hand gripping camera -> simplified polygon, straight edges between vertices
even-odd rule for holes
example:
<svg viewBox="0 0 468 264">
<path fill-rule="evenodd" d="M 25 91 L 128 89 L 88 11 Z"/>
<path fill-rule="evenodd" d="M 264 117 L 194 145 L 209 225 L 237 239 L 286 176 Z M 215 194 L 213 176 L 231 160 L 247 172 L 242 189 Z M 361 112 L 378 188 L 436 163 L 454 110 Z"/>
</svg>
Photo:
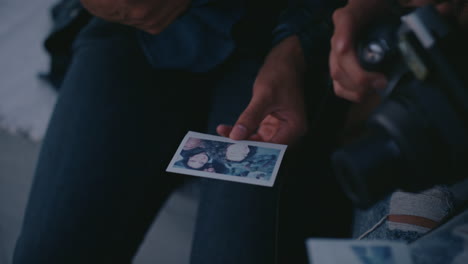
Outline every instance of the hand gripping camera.
<svg viewBox="0 0 468 264">
<path fill-rule="evenodd" d="M 361 44 L 358 53 L 362 65 L 367 70 L 385 72 L 389 80 L 389 85 L 382 95 L 383 101 L 367 121 L 366 130 L 362 137 L 338 150 L 332 154 L 332 163 L 334 170 L 346 193 L 357 206 L 363 208 L 368 207 L 381 198 L 398 188 L 408 191 L 419 191 L 440 184 L 450 184 L 467 177 L 468 170 L 468 70 L 467 41 L 457 26 L 444 18 L 431 6 L 425 6 L 401 17 L 397 24 L 388 22 L 367 34 L 367 38 Z"/>
</svg>

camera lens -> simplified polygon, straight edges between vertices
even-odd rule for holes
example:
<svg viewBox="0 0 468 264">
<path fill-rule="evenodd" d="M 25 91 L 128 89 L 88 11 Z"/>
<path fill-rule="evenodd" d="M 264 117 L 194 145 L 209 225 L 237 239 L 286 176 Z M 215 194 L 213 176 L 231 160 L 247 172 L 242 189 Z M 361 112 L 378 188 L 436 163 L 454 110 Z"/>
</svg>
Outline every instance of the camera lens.
<svg viewBox="0 0 468 264">
<path fill-rule="evenodd" d="M 393 139 L 383 131 L 376 131 L 374 130 L 354 143 L 347 146 L 337 151 L 332 154 L 332 162 L 335 173 L 344 190 L 356 206 L 363 208 L 367 208 L 375 201 L 394 190 L 399 182 L 398 176 L 401 175 L 402 163 L 400 149 Z"/>
<path fill-rule="evenodd" d="M 389 49 L 385 46 L 385 42 L 376 41 L 372 41 L 365 46 L 361 52 L 362 60 L 364 60 L 366 63 L 374 65 L 378 64 L 382 62 L 386 54 L 387 49 Z"/>
</svg>

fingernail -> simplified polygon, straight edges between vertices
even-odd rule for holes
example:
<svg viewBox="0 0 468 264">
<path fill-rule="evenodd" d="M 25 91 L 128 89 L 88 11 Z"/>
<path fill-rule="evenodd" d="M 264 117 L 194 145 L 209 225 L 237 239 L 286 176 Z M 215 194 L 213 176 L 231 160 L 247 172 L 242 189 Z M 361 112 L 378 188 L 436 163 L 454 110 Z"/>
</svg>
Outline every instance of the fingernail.
<svg viewBox="0 0 468 264">
<path fill-rule="evenodd" d="M 378 79 L 376 80 L 372 83 L 372 87 L 376 89 L 382 89 L 386 88 L 387 84 L 387 81 L 384 79 Z"/>
<path fill-rule="evenodd" d="M 232 131 L 231 132 L 229 136 L 231 138 L 235 140 L 240 140 L 246 138 L 247 134 L 247 130 L 245 126 L 241 125 L 236 125 Z"/>
</svg>

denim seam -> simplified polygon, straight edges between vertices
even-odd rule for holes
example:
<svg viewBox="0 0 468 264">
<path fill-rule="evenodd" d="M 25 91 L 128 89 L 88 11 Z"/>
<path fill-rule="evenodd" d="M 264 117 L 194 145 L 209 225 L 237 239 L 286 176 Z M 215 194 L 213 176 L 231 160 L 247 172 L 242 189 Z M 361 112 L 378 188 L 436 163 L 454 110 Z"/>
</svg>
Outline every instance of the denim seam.
<svg viewBox="0 0 468 264">
<path fill-rule="evenodd" d="M 363 239 L 372 232 L 374 231 L 383 224 L 384 224 L 388 217 L 388 215 L 386 215 L 380 219 L 377 223 L 365 232 L 358 237 L 357 240 L 361 240 Z"/>
</svg>

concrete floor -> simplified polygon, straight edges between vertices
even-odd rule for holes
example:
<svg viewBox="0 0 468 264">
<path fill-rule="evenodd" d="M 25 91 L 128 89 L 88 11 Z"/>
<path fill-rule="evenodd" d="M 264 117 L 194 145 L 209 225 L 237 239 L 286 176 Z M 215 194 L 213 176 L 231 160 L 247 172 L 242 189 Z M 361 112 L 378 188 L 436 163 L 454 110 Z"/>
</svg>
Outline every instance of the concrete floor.
<svg viewBox="0 0 468 264">
<path fill-rule="evenodd" d="M 0 264 L 10 264 L 14 244 L 19 232 L 23 214 L 26 204 L 27 196 L 31 183 L 34 168 L 40 146 L 19 136 L 12 136 L 0 130 Z M 134 264 L 148 264 L 153 263 L 176 264 L 188 263 L 190 251 L 192 234 L 197 205 L 197 189 L 190 184 L 183 187 L 171 197 L 150 230 L 135 259 Z"/>
</svg>

